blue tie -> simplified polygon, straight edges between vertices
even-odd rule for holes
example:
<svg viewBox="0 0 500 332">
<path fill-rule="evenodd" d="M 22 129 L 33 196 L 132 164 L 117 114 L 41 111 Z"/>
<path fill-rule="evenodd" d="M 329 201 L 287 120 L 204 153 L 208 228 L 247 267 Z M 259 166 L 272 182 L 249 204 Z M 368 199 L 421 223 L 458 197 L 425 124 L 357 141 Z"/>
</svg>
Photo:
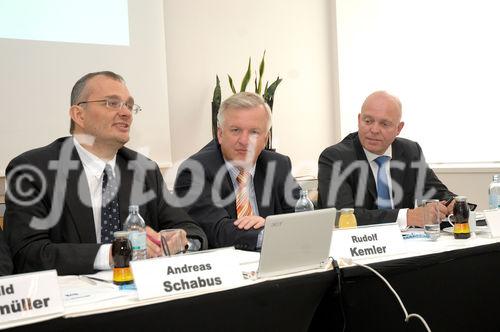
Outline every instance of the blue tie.
<svg viewBox="0 0 500 332">
<path fill-rule="evenodd" d="M 103 174 L 102 189 L 101 223 L 101 243 L 111 243 L 113 239 L 113 233 L 120 230 L 120 224 L 119 205 L 117 195 L 118 189 L 118 185 L 113 173 L 110 165 L 106 164 Z"/>
<path fill-rule="evenodd" d="M 378 164 L 377 181 L 377 204 L 379 209 L 391 209 L 392 207 L 389 190 L 388 182 L 387 173 L 386 169 L 390 158 L 389 156 L 378 156 L 374 161 Z"/>
</svg>

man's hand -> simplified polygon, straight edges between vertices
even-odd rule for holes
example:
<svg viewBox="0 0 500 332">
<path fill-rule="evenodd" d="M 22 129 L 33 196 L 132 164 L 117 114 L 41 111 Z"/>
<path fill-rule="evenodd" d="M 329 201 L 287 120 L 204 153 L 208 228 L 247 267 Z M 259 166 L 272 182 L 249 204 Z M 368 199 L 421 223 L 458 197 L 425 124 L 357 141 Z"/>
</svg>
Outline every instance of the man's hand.
<svg viewBox="0 0 500 332">
<path fill-rule="evenodd" d="M 172 255 L 185 251 L 188 246 L 188 242 L 187 235 L 186 231 L 182 229 L 178 229 L 177 228 L 178 232 L 169 232 L 165 239 L 168 246 L 168 252 Z M 147 254 L 148 258 L 160 257 L 163 256 L 162 252 L 162 248 L 160 234 L 148 226 L 146 227 L 147 239 Z"/>
<path fill-rule="evenodd" d="M 425 213 L 425 209 L 427 209 L 429 214 L 431 218 L 435 219 L 437 217 L 435 214 L 435 209 L 429 206 L 430 207 L 418 207 L 414 209 L 408 209 L 407 214 L 407 225 L 412 226 L 423 227 L 425 222 L 424 217 Z M 445 218 L 447 214 L 448 209 L 441 201 L 438 205 L 439 215 L 439 221 Z"/>
<path fill-rule="evenodd" d="M 455 199 L 453 199 L 448 205 L 446 208 L 447 208 L 446 216 L 447 215 L 449 215 L 453 213 L 453 208 L 455 204 Z M 440 202 L 444 205 L 445 203 L 445 201 Z"/>
<path fill-rule="evenodd" d="M 263 227 L 265 223 L 265 219 L 259 216 L 247 216 L 239 218 L 238 219 L 234 221 L 234 225 L 238 227 L 240 229 L 248 230 L 251 228 L 258 229 Z"/>
<path fill-rule="evenodd" d="M 147 257 L 150 258 L 158 257 L 162 256 L 162 253 L 160 237 L 159 233 L 154 230 L 148 226 L 146 227 L 147 241 Z"/>
<path fill-rule="evenodd" d="M 163 246 L 167 245 L 168 249 L 164 248 L 162 250 L 168 251 L 164 254 L 169 255 L 174 255 L 180 252 L 184 252 L 188 249 L 189 245 L 185 230 L 181 229 L 167 229 L 160 232 L 162 239 Z"/>
</svg>

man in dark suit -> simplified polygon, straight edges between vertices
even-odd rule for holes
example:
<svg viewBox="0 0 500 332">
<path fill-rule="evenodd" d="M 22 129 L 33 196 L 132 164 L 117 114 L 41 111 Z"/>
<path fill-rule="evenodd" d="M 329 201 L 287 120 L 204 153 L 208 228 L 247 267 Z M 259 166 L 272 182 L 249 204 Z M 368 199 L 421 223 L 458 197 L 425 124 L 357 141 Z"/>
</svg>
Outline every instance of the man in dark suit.
<svg viewBox="0 0 500 332">
<path fill-rule="evenodd" d="M 133 113 L 140 111 L 129 92 L 122 77 L 112 72 L 98 72 L 85 75 L 72 88 L 70 113 L 71 118 L 70 137 L 60 138 L 47 146 L 26 152 L 12 160 L 7 167 L 8 190 L 6 197 L 5 227 L 6 237 L 12 253 L 16 272 L 27 272 L 57 268 L 58 274 L 84 274 L 110 268 L 112 264 L 111 249 L 112 233 L 122 228 L 131 204 L 140 206 L 140 212 L 146 221 L 148 238 L 147 243 L 148 257 L 160 256 L 160 247 L 148 237 L 158 238 L 157 231 L 167 228 L 180 228 L 181 243 L 194 247 L 207 246 L 205 233 L 182 209 L 171 206 L 173 196 L 169 196 L 158 167 L 154 162 L 123 146 L 128 140 Z"/>
<path fill-rule="evenodd" d="M 189 215 L 201 224 L 207 235 L 210 248 L 222 247 L 234 245 L 237 249 L 254 250 L 260 248 L 261 232 L 265 224 L 265 217 L 270 215 L 293 212 L 300 188 L 291 175 L 291 162 L 288 157 L 275 152 L 264 150 L 271 125 L 271 110 L 260 95 L 243 91 L 227 99 L 221 105 L 217 116 L 218 126 L 217 139 L 210 142 L 180 166 L 175 183 L 175 191 L 181 201 L 185 202 Z"/>
<path fill-rule="evenodd" d="M 427 165 L 420 147 L 416 142 L 397 137 L 403 128 L 401 103 L 398 98 L 383 91 L 377 91 L 367 97 L 358 116 L 358 132 L 350 134 L 339 143 L 324 150 L 319 158 L 318 183 L 318 203 L 319 207 L 355 208 L 355 214 L 359 225 L 389 222 L 398 222 L 402 230 L 408 226 L 423 226 L 424 207 L 415 207 L 415 199 L 432 198 L 446 200 L 454 196 Z M 443 201 L 438 206 L 441 219 L 452 211 L 453 203 L 446 207 Z"/>
</svg>

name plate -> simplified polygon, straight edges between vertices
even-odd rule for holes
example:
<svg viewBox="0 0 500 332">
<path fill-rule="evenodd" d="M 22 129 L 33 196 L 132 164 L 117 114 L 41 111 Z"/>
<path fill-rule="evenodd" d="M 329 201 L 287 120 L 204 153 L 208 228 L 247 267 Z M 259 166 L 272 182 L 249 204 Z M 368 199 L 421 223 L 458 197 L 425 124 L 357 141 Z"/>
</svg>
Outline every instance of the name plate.
<svg viewBox="0 0 500 332">
<path fill-rule="evenodd" d="M 487 224 L 491 233 L 491 237 L 500 237 L 500 209 L 494 209 L 490 210 L 484 210 L 483 213 L 485 217 L 486 221 Z"/>
<path fill-rule="evenodd" d="M 397 224 L 385 224 L 377 226 L 371 226 L 348 229 L 335 229 L 332 236 L 332 243 L 330 249 L 330 255 L 336 259 L 343 258 L 361 259 L 400 253 L 404 251 L 404 245 L 400 229 Z"/>
<path fill-rule="evenodd" d="M 57 274 L 55 270 L 8 276 L 0 278 L 0 322 L 7 322 L 59 313 L 64 311 L 61 295 L 57 279 Z"/>
<path fill-rule="evenodd" d="M 243 280 L 240 264 L 237 260 L 234 248 L 225 248 L 212 251 L 158 258 L 154 259 L 135 261 L 131 261 L 131 265 L 139 299 L 147 299 L 156 297 L 201 291 L 205 291 L 208 289 L 216 289 L 239 286 Z"/>
</svg>

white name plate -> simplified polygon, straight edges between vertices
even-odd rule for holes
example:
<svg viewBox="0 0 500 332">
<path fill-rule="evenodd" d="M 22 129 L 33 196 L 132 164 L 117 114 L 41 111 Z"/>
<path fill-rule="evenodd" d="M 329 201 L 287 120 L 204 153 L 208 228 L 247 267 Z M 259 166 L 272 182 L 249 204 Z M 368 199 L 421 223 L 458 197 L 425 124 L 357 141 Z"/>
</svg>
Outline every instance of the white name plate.
<svg viewBox="0 0 500 332">
<path fill-rule="evenodd" d="M 204 291 L 211 288 L 216 289 L 239 286 L 243 280 L 241 269 L 236 257 L 234 248 L 225 248 L 212 251 L 137 261 L 132 261 L 131 265 L 139 299 L 145 299 L 191 292 Z"/>
<path fill-rule="evenodd" d="M 8 276 L 0 278 L 0 322 L 7 322 L 31 318 L 53 314 L 62 313 L 64 309 L 60 291 L 57 279 L 57 274 L 55 270 Z"/>
<path fill-rule="evenodd" d="M 486 221 L 487 224 L 491 233 L 491 237 L 500 237 L 500 209 L 494 209 L 490 210 L 484 210 L 483 213 L 485 217 Z"/>
<path fill-rule="evenodd" d="M 404 245 L 399 225 L 391 223 L 392 224 L 386 224 L 374 226 L 366 226 L 349 229 L 337 229 L 333 231 L 332 242 L 330 249 L 330 255 L 336 259 L 345 258 L 359 259 L 387 255 L 402 253 L 404 250 Z"/>
</svg>

